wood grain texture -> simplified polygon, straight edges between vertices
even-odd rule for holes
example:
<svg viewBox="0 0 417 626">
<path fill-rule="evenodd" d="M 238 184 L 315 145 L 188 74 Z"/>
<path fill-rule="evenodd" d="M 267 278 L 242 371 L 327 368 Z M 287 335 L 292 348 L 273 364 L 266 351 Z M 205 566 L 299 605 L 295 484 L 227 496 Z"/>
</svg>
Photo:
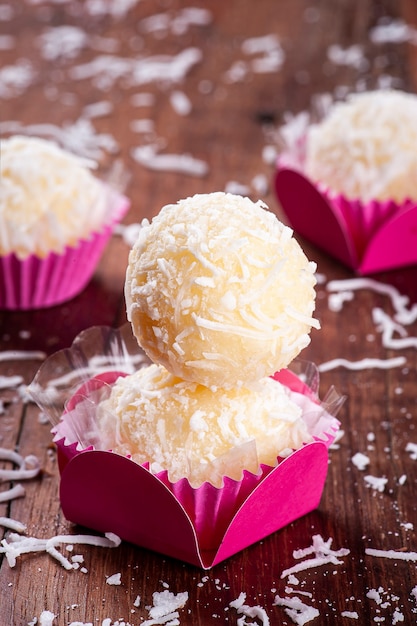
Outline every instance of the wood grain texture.
<svg viewBox="0 0 417 626">
<path fill-rule="evenodd" d="M 78 121 L 88 105 L 105 101 L 111 106 L 108 114 L 90 119 L 96 135 L 108 133 L 118 145 L 114 154 L 104 156 L 103 169 L 120 157 L 130 178 L 125 191 L 133 204 L 123 224 L 136 224 L 144 217 L 152 218 L 163 205 L 195 193 L 222 190 L 232 181 L 246 186 L 249 196 L 262 199 L 285 221 L 273 191 L 274 164 L 265 159 L 265 149 L 276 144 L 277 130 L 287 113 L 308 110 L 317 94 L 346 92 L 388 84 L 414 92 L 417 84 L 417 46 L 410 41 L 373 44 L 368 34 L 381 21 L 403 20 L 417 29 L 415 0 L 260 0 L 136 2 L 123 18 L 87 10 L 94 4 L 22 1 L 0 5 L 3 67 L 21 62 L 31 66 L 28 84 L 15 83 L 6 96 L 1 89 L 1 122 L 16 121 L 24 125 L 47 123 L 62 128 Z M 312 342 L 302 356 L 319 364 L 341 357 L 354 361 L 369 358 L 384 359 L 405 356 L 405 367 L 353 371 L 340 367 L 321 374 L 321 394 L 332 385 L 348 398 L 340 414 L 344 435 L 330 455 L 329 472 L 320 508 L 207 572 L 125 543 L 114 550 L 75 545 L 73 554 L 83 554 L 86 571 L 67 571 L 45 553 L 22 555 L 12 569 L 4 558 L 0 562 L 0 626 L 24 626 L 47 609 L 56 615 L 54 626 L 81 622 L 101 626 L 105 617 L 138 626 L 147 616 L 153 593 L 168 587 L 173 593 L 188 591 L 190 599 L 180 613 L 180 625 L 237 624 L 239 616 L 228 604 L 245 591 L 247 605 L 264 607 L 272 626 L 293 623 L 282 607 L 274 606 L 275 595 L 289 595 L 281 571 L 295 564 L 293 550 L 310 546 L 314 535 L 333 540 L 333 549 L 349 548 L 341 564 L 315 567 L 299 574 L 293 593 L 318 610 L 317 626 L 377 623 L 395 624 L 400 612 L 406 625 L 417 623 L 416 562 L 367 556 L 366 548 L 417 552 L 417 462 L 406 449 L 408 441 L 417 444 L 417 349 L 386 350 L 371 314 L 376 306 L 393 315 L 391 299 L 370 289 L 359 290 L 339 313 L 329 307 L 328 281 L 352 278 L 352 273 L 307 242 L 301 241 L 308 256 L 316 261 L 325 282 L 318 287 L 317 314 L 323 329 L 312 332 Z M 91 282 L 77 298 L 53 309 L 30 312 L 0 312 L 0 350 L 41 350 L 48 354 L 69 346 L 79 331 L 94 325 L 119 326 L 126 322 L 123 285 L 129 247 L 119 235 L 113 235 Z M 59 471 L 48 424 L 39 419 L 38 407 L 24 403 L 15 389 L 0 390 L 5 409 L 0 415 L 0 446 L 40 457 L 43 475 L 25 482 L 26 496 L 0 506 L 0 513 L 27 523 L 27 535 L 45 538 L 60 533 L 90 532 L 74 527 L 63 518 L 59 502 Z M 178 83 L 154 80 L 135 85 L 132 68 L 118 79 L 109 59 L 106 72 L 84 80 L 73 77 L 75 69 L 104 54 L 130 60 L 159 55 L 175 55 L 189 47 L 201 51 L 201 58 Z M 134 161 L 132 149 L 156 142 L 164 154 L 189 155 L 208 164 L 205 176 L 153 170 Z M 260 72 L 251 63 L 263 54 L 245 54 L 242 44 L 250 38 L 276 34 L 284 54 L 280 67 Z M 47 55 L 41 38 L 64 24 L 89 34 L 82 47 L 67 55 L 64 39 Z M 417 302 L 416 267 L 378 274 L 376 281 L 394 286 L 413 303 Z M 0 376 L 21 375 L 27 385 L 33 378 L 41 361 L 0 360 Z M 205 24 L 185 25 L 177 20 L 185 7 L 206 9 L 210 18 Z M 177 113 L 170 98 L 176 90 L 185 93 L 193 106 L 187 116 Z M 383 493 L 365 485 L 365 474 L 388 478 Z M 163 13 L 168 21 L 156 31 L 147 31 L 145 19 Z M 344 62 L 338 65 L 328 59 L 329 47 L 336 45 L 345 51 Z M 367 470 L 359 470 L 351 460 L 357 451 L 370 456 Z M 355 45 L 365 61 L 360 66 L 349 60 L 346 50 Z M 152 94 L 152 103 L 140 106 L 133 99 L 140 94 Z M 121 586 L 106 585 L 106 577 L 121 572 Z M 259 176 L 269 184 L 260 192 L 255 186 Z M 416 321 L 405 329 L 410 337 L 417 334 Z M 152 502 L 143 503 L 144 516 Z M 139 594 L 142 606 L 133 606 Z M 345 613 L 358 613 L 358 620 Z"/>
</svg>

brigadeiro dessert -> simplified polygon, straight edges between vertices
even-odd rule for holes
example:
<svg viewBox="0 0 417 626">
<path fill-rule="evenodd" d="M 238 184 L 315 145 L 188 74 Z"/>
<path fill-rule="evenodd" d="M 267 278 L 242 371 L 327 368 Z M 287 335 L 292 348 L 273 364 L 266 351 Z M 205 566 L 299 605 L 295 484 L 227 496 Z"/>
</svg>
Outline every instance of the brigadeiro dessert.
<svg viewBox="0 0 417 626">
<path fill-rule="evenodd" d="M 61 500 L 65 514 L 73 521 L 118 534 L 132 542 L 208 567 L 318 506 L 328 465 L 327 450 L 339 427 L 334 415 L 342 399 L 335 393 L 322 404 L 317 397 L 317 382 L 290 372 L 289 367 L 309 341 L 310 329 L 320 327 L 313 315 L 315 306 L 315 264 L 308 260 L 289 227 L 283 225 L 263 203 L 221 192 L 197 195 L 164 207 L 151 222 L 145 220 L 129 258 L 125 288 L 128 318 L 135 338 L 152 362 L 132 371 L 132 357 L 116 360 L 113 373 L 100 371 L 95 378 L 77 379 L 78 388 L 66 404 L 65 413 L 54 430 L 61 461 Z M 39 390 L 39 383 L 45 379 L 45 367 L 60 372 L 58 362 L 71 363 L 70 356 L 43 365 L 33 384 L 31 392 L 44 409 L 50 399 L 50 389 Z M 142 497 L 149 497 L 148 482 L 153 479 L 152 509 L 158 512 L 151 523 L 147 516 L 138 516 L 135 508 Z M 178 518 L 170 530 L 157 528 L 160 518 L 172 520 Z M 103 341 L 103 345 L 119 346 L 119 354 L 128 353 L 121 340 Z M 102 510 L 101 497 L 107 502 L 104 517 L 96 512 L 97 505 Z M 119 486 L 114 495 L 106 480 L 115 481 Z M 99 477 L 94 478 L 94 460 L 100 463 Z M 252 517 L 255 506 L 258 510 L 256 524 Z M 185 526 L 192 534 L 185 540 Z M 74 349 L 82 352 L 82 341 Z"/>
<path fill-rule="evenodd" d="M 298 117 L 298 122 L 292 120 L 281 129 L 285 144 L 279 158 L 276 184 L 277 194 L 291 223 L 297 231 L 329 251 L 361 273 L 365 273 L 416 262 L 415 230 L 417 199 L 417 154 L 415 148 L 417 137 L 417 96 L 397 90 L 376 90 L 351 95 L 344 101 L 332 103 L 320 120 L 311 122 L 306 115 Z M 345 237 L 345 245 L 334 244 L 334 220 Z M 306 178 L 314 190 L 302 181 L 296 192 L 289 189 L 300 182 L 300 175 Z M 328 217 L 329 230 L 326 238 L 326 212 L 323 201 L 334 215 Z M 315 227 L 313 216 L 308 214 L 314 206 L 317 211 Z M 390 238 L 395 242 L 387 249 L 386 244 Z M 298 175 L 291 177 L 291 171 Z"/>
<path fill-rule="evenodd" d="M 128 200 L 117 191 L 111 188 L 94 175 L 92 171 L 96 165 L 93 161 L 82 158 L 63 149 L 51 141 L 35 137 L 13 136 L 1 141 L 0 244 L 0 307 L 8 309 L 28 309 L 51 306 L 70 299 L 80 292 L 90 279 L 116 222 L 122 219 L 129 206 Z"/>
</svg>

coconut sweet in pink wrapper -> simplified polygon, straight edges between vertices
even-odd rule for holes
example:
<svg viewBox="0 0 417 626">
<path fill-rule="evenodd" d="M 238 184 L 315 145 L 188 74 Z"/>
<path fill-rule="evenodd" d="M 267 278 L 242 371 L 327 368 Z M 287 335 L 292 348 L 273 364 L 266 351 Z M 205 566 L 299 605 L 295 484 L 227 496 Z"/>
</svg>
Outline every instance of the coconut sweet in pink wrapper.
<svg viewBox="0 0 417 626">
<path fill-rule="evenodd" d="M 311 122 L 305 115 L 289 122 L 282 130 L 285 145 L 279 158 L 276 180 L 276 191 L 283 208 L 295 230 L 362 274 L 375 272 L 417 262 L 415 225 L 417 220 L 417 159 L 414 146 L 417 135 L 417 99 L 416 95 L 394 90 L 377 90 L 351 95 L 345 102 L 332 103 L 319 121 Z"/>
<path fill-rule="evenodd" d="M 68 300 L 80 292 L 91 278 L 115 224 L 122 219 L 129 207 L 128 199 L 94 176 L 91 170 L 95 165 L 92 161 L 81 158 L 61 148 L 51 141 L 34 137 L 13 136 L 1 141 L 0 245 L 0 307 L 8 309 L 28 309 L 51 306 Z"/>
<path fill-rule="evenodd" d="M 72 521 L 106 532 L 111 531 L 131 542 L 207 568 L 312 510 L 320 501 L 328 466 L 328 449 L 340 426 L 335 414 L 343 399 L 333 389 L 323 402 L 319 402 L 317 369 L 294 360 L 305 345 L 314 322 L 314 265 L 306 257 L 290 231 L 262 204 L 229 194 L 198 195 L 165 207 L 151 223 L 146 222 L 130 255 L 126 281 L 126 298 L 131 325 L 119 331 L 91 328 L 70 349 L 52 356 L 43 364 L 30 388 L 33 397 L 52 418 L 60 462 L 62 507 L 66 516 Z M 84 362 L 82 370 L 69 364 Z M 132 349 L 132 332 L 138 342 Z"/>
</svg>

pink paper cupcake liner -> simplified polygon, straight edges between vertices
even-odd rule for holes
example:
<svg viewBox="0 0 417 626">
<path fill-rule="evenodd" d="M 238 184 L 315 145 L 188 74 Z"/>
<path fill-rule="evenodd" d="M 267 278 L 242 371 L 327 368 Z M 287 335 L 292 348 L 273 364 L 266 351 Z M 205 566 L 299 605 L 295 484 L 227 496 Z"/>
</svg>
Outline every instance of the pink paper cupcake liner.
<svg viewBox="0 0 417 626">
<path fill-rule="evenodd" d="M 71 348 L 52 355 L 43 363 L 28 391 L 38 404 L 51 418 L 61 474 L 60 498 L 64 515 L 71 521 L 102 532 L 114 532 L 124 540 L 207 569 L 272 533 L 317 507 L 323 491 L 328 465 L 328 449 L 335 437 L 340 424 L 335 416 L 344 399 L 331 389 L 324 402 L 319 402 L 316 392 L 319 374 L 313 364 L 298 363 L 302 376 L 286 369 L 273 376 L 298 395 L 303 406 L 303 414 L 314 440 L 282 459 L 278 457 L 276 467 L 261 465 L 257 474 L 245 471 L 239 481 L 224 476 L 221 488 L 206 483 L 195 489 L 186 478 L 173 483 L 169 479 L 167 470 L 152 475 L 148 464 L 140 465 L 130 458 L 100 448 L 100 434 L 95 425 L 95 405 L 118 376 L 132 372 L 132 362 L 148 362 L 136 345 L 136 356 L 132 348 L 130 324 L 118 331 L 100 326 L 84 332 Z M 91 350 L 93 343 L 100 358 L 96 360 Z"/>
<path fill-rule="evenodd" d="M 12 254 L 0 257 L 0 309 L 17 310 L 26 310 L 49 307 L 60 304 L 73 298 L 88 284 L 94 272 L 115 225 L 123 218 L 130 206 L 129 200 L 124 196 L 113 190 L 108 189 L 111 206 L 110 215 L 100 231 L 92 232 L 88 238 L 80 240 L 76 246 L 71 247 L 67 246 L 62 254 L 51 253 L 43 259 L 32 255 L 23 260 Z"/>
</svg>

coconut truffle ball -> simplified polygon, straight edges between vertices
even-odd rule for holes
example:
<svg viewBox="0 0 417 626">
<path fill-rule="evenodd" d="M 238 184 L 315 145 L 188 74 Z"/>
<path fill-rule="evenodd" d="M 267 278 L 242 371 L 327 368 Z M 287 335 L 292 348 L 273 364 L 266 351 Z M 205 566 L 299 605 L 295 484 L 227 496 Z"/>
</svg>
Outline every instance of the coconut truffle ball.
<svg viewBox="0 0 417 626">
<path fill-rule="evenodd" d="M 159 363 L 176 376 L 208 386 L 228 387 L 241 386 L 269 375 L 288 365 L 308 344 L 311 327 L 320 327 L 312 317 L 315 306 L 315 263 L 309 262 L 293 235 L 292 230 L 281 223 L 262 203 L 231 194 L 218 192 L 210 194 L 199 194 L 163 208 L 151 223 L 145 221 L 129 257 L 125 288 L 127 314 L 138 342 L 154 363 Z"/>
<path fill-rule="evenodd" d="M 359 199 L 365 202 L 374 199 L 382 201 L 392 199 L 400 203 L 407 198 L 417 200 L 417 99 L 415 95 L 393 90 L 379 90 L 353 95 L 345 102 L 335 104 L 321 123 L 311 126 L 307 133 L 305 171 L 307 175 L 314 180 L 321 183 L 334 192 L 345 195 L 349 199 Z"/>
<path fill-rule="evenodd" d="M 78 157 L 60 148 L 53 142 L 38 138 L 17 135 L 1 141 L 0 176 L 1 180 L 0 195 L 0 255 L 15 253 L 21 260 L 32 254 L 42 258 L 52 252 L 61 254 L 66 246 L 75 246 L 80 239 L 88 237 L 92 231 L 100 229 L 106 217 L 106 205 L 103 185 L 94 177 L 89 168 L 94 164 L 90 161 Z"/>
<path fill-rule="evenodd" d="M 269 377 L 261 380 L 252 389 L 214 390 L 176 377 L 160 366 L 152 364 L 116 381 L 107 400 L 99 403 L 98 420 L 104 447 L 124 455 L 131 454 L 133 459 L 140 464 L 148 462 L 153 473 L 167 469 L 171 482 L 186 477 L 195 488 L 207 480 L 220 487 L 224 474 L 239 481 L 243 468 L 257 474 L 260 462 L 275 467 L 278 455 L 283 456 L 312 439 L 301 416 L 302 410 L 291 397 L 289 389 Z"/>
</svg>

